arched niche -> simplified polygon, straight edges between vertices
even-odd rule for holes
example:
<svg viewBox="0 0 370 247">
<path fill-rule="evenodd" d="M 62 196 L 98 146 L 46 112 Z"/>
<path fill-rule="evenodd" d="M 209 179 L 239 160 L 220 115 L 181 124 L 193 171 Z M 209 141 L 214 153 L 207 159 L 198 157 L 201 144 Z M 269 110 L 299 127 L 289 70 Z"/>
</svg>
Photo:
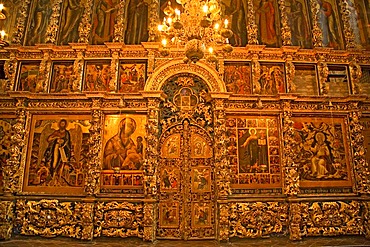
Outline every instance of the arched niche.
<svg viewBox="0 0 370 247">
<path fill-rule="evenodd" d="M 182 59 L 174 59 L 158 67 L 154 72 L 148 79 L 144 88 L 144 91 L 160 91 L 164 83 L 171 77 L 176 74 L 186 73 L 193 74 L 200 77 L 207 85 L 211 92 L 216 92 L 220 93 L 227 92 L 225 85 L 223 81 L 219 76 L 218 72 L 213 68 L 205 63 L 199 62 L 195 64 L 188 64 L 184 63 Z"/>
</svg>

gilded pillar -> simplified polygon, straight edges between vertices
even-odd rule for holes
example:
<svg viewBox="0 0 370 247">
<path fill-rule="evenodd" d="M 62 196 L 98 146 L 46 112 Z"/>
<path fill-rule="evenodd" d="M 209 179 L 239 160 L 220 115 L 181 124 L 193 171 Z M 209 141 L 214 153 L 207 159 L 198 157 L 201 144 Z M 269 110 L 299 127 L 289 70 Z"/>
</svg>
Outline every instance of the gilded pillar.
<svg viewBox="0 0 370 247">
<path fill-rule="evenodd" d="M 11 138 L 12 143 L 11 146 L 11 155 L 6 164 L 3 168 L 4 184 L 4 194 L 8 195 L 21 192 L 21 182 L 23 174 L 23 169 L 21 169 L 21 161 L 23 162 L 25 159 L 25 153 L 23 149 L 26 143 L 25 137 L 26 131 L 26 127 L 27 113 L 24 108 L 25 104 L 24 99 L 17 99 L 17 108 L 16 113 L 17 117 L 16 122 L 12 127 L 13 136 Z"/>
<path fill-rule="evenodd" d="M 88 160 L 88 165 L 85 183 L 85 191 L 88 196 L 93 196 L 99 193 L 100 189 L 100 175 L 102 164 L 101 165 L 102 143 L 102 119 L 103 115 L 100 109 L 102 101 L 100 98 L 94 98 L 92 103 L 92 107 L 91 126 L 89 131 L 90 135 L 88 142 L 89 146 L 90 146 L 88 154 L 89 159 Z"/>
<path fill-rule="evenodd" d="M 255 14 L 253 0 L 248 0 L 247 2 L 248 8 L 247 6 L 248 11 L 247 18 L 247 32 L 248 44 L 251 45 L 258 45 L 258 28 L 256 24 L 256 16 L 255 18 L 256 12 Z"/>
<path fill-rule="evenodd" d="M 316 47 L 322 47 L 322 32 L 319 26 L 318 19 L 319 6 L 317 0 L 311 0 L 309 1 L 312 17 L 312 36 L 313 46 Z"/>
<path fill-rule="evenodd" d="M 8 240 L 11 238 L 13 229 L 14 213 L 14 202 L 12 201 L 7 201 L 3 200 L 5 201 L 0 201 L 0 240 L 5 239 L 3 240 Z"/>
<path fill-rule="evenodd" d="M 225 105 L 225 100 L 221 97 L 215 96 L 218 97 L 214 99 L 214 147 L 215 169 L 216 190 L 218 211 L 217 218 L 218 216 L 218 240 L 224 241 L 229 239 L 229 205 L 227 200 L 229 195 L 231 194 L 230 181 L 230 166 L 227 151 L 228 143 L 224 140 L 228 140 L 227 133 L 226 122 Z"/>
<path fill-rule="evenodd" d="M 363 127 L 360 122 L 361 112 L 358 108 L 358 102 L 354 103 L 351 103 L 350 107 L 352 110 L 349 115 L 349 125 L 350 131 L 351 145 L 353 156 L 353 162 L 355 177 L 356 182 L 357 192 L 363 194 L 370 194 L 370 174 L 367 163 L 365 158 L 365 154 L 366 150 L 364 146 L 364 137 L 362 133 Z"/>
<path fill-rule="evenodd" d="M 297 202 L 292 202 L 291 204 L 290 202 L 289 213 L 289 236 L 290 240 L 302 240 L 302 236 L 301 229 L 303 222 L 303 215 L 301 203 Z"/>
<path fill-rule="evenodd" d="M 291 30 L 289 24 L 288 14 L 286 8 L 286 1 L 284 0 L 279 0 L 278 2 L 281 15 L 281 37 L 283 45 L 284 46 L 288 46 L 292 45 L 291 38 Z"/>
<path fill-rule="evenodd" d="M 254 54 L 251 61 L 252 82 L 253 84 L 253 93 L 255 94 L 259 94 L 261 91 L 261 89 L 259 81 L 261 72 L 261 68 L 260 64 L 258 60 L 259 58 L 257 54 Z"/>
<path fill-rule="evenodd" d="M 118 8 L 115 25 L 114 26 L 114 35 L 113 42 L 118 42 L 122 43 L 124 42 L 124 38 L 125 22 L 125 14 L 126 0 L 120 0 L 118 4 Z"/>
<path fill-rule="evenodd" d="M 320 95 L 324 96 L 328 94 L 329 92 L 329 85 L 327 81 L 329 73 L 329 69 L 326 62 L 324 62 L 325 60 L 320 59 L 318 62 L 317 69 L 318 67 L 318 74 L 320 91 Z"/>
<path fill-rule="evenodd" d="M 4 69 L 5 75 L 7 79 L 6 88 L 6 90 L 14 90 L 15 82 L 16 78 L 16 74 L 17 70 L 18 62 L 16 58 L 16 54 L 12 51 L 11 53 L 10 51 L 10 55 L 9 59 L 5 61 L 4 65 Z"/>
<path fill-rule="evenodd" d="M 295 93 L 296 91 L 296 86 L 294 82 L 295 72 L 295 66 L 293 62 L 292 56 L 290 55 L 288 55 L 285 63 L 286 73 L 286 77 L 287 87 L 288 93 Z"/>
<path fill-rule="evenodd" d="M 24 0 L 22 3 L 21 7 L 20 7 L 18 15 L 15 13 L 13 13 L 17 15 L 17 22 L 16 26 L 17 28 L 14 33 L 9 35 L 13 35 L 12 40 L 12 44 L 14 44 L 21 45 L 25 34 L 29 12 L 29 7 L 31 3 L 31 0 Z"/>
<path fill-rule="evenodd" d="M 283 160 L 284 182 L 284 194 L 288 196 L 295 196 L 300 192 L 299 184 L 299 180 L 298 165 L 294 161 L 296 156 L 296 152 L 295 152 L 297 144 L 294 138 L 294 130 L 293 128 L 294 122 L 291 118 L 292 116 L 291 105 L 291 101 L 282 102 L 283 114 L 283 138 L 284 148 Z"/>
<path fill-rule="evenodd" d="M 84 56 L 85 50 L 83 49 L 76 49 L 77 57 L 74 62 L 73 66 L 73 70 L 72 79 L 73 77 L 72 91 L 76 92 L 78 91 L 82 91 L 82 86 L 83 74 L 85 63 Z"/>
<path fill-rule="evenodd" d="M 93 0 L 85 0 L 84 9 L 83 15 L 80 23 L 79 24 L 78 30 L 79 32 L 79 37 L 78 42 L 88 44 L 89 42 L 90 35 L 92 26 L 91 24 L 92 22 L 92 17 L 93 7 L 94 5 Z"/>
<path fill-rule="evenodd" d="M 362 76 L 362 71 L 361 67 L 356 61 L 352 61 L 349 65 L 350 75 L 351 80 L 352 92 L 354 94 L 361 94 L 361 89 L 360 80 Z"/>
<path fill-rule="evenodd" d="M 61 7 L 63 0 L 54 0 L 52 6 L 52 13 L 50 21 L 46 31 L 46 40 L 45 38 L 46 43 L 49 43 L 56 44 L 57 35 L 59 30 L 61 10 Z"/>
<path fill-rule="evenodd" d="M 43 58 L 40 64 L 38 80 L 36 87 L 36 92 L 45 93 L 47 93 L 48 87 L 48 82 L 51 71 L 52 62 L 50 58 L 50 52 L 52 52 L 48 49 L 43 49 Z"/>
<path fill-rule="evenodd" d="M 356 44 L 355 40 L 355 36 L 354 31 L 356 27 L 358 31 L 358 29 L 357 22 L 355 19 L 355 23 L 351 23 L 351 15 L 356 15 L 357 10 L 356 10 L 354 6 L 352 8 L 349 4 L 350 0 L 346 1 L 341 1 L 339 2 L 341 15 L 344 27 L 343 30 L 346 45 L 346 49 L 352 49 L 357 47 L 361 47 L 361 44 Z M 359 32 L 358 32 L 358 36 L 359 36 Z"/>
<path fill-rule="evenodd" d="M 157 27 L 160 22 L 159 17 L 159 13 L 160 1 L 158 0 L 151 0 L 149 6 L 148 16 L 149 22 L 149 37 L 148 41 L 151 42 L 156 41 L 156 38 L 158 30 Z"/>
<path fill-rule="evenodd" d="M 144 201 L 144 218 L 143 222 L 144 232 L 143 239 L 146 241 L 154 241 L 156 232 L 157 218 L 157 183 L 158 173 L 157 169 L 159 160 L 159 118 L 160 108 L 159 110 L 162 95 L 159 93 L 156 95 L 143 95 L 148 98 L 148 118 L 146 128 L 146 142 L 147 146 L 146 151 L 146 158 L 143 165 L 144 173 L 144 194 L 146 199 L 148 199 Z"/>
</svg>

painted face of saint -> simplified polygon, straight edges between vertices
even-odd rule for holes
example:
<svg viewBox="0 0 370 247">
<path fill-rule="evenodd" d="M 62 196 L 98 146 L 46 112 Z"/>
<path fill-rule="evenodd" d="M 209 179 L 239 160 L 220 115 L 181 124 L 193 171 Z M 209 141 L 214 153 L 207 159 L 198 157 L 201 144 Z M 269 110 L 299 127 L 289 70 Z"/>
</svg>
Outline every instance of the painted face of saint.
<svg viewBox="0 0 370 247">
<path fill-rule="evenodd" d="M 128 137 L 130 136 L 134 133 L 136 128 L 136 124 L 134 120 L 131 118 L 124 118 L 120 123 L 120 134 L 126 136 L 124 137 Z"/>
<path fill-rule="evenodd" d="M 67 121 L 63 119 L 63 121 L 62 119 L 59 123 L 59 129 L 64 130 L 66 129 L 67 125 Z"/>
</svg>

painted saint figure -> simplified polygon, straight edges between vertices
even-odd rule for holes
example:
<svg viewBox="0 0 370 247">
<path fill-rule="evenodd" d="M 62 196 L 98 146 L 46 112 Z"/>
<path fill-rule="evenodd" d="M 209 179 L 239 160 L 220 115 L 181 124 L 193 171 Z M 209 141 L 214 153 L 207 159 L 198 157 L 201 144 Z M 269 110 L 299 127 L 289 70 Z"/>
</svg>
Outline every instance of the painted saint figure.
<svg viewBox="0 0 370 247">
<path fill-rule="evenodd" d="M 259 32 L 260 40 L 262 44 L 271 45 L 276 45 L 277 41 L 277 39 L 275 27 L 275 11 L 274 6 L 272 0 L 262 0 L 256 12 L 257 13 L 257 17 L 256 21 L 258 26 L 259 26 Z"/>
<path fill-rule="evenodd" d="M 29 39 L 27 43 L 28 45 L 32 45 L 45 42 L 45 36 L 50 17 L 52 13 L 51 1 L 47 0 L 39 0 L 36 4 L 30 28 L 29 37 Z"/>
<path fill-rule="evenodd" d="M 139 44 L 148 40 L 148 4 L 143 0 L 130 0 L 128 5 L 127 26 L 125 34 L 125 44 Z"/>
<path fill-rule="evenodd" d="M 59 174 L 62 170 L 63 163 L 68 163 L 71 156 L 72 145 L 71 147 L 71 137 L 70 133 L 67 129 L 67 121 L 63 118 L 59 123 L 59 129 L 54 131 L 51 135 L 49 135 L 47 139 L 48 145 L 47 149 L 45 150 L 43 158 L 46 166 L 49 167 L 49 172 L 50 172 L 49 176 L 52 178 L 61 174 Z"/>
<path fill-rule="evenodd" d="M 136 122 L 131 118 L 124 118 L 119 125 L 119 130 L 117 134 L 108 140 L 104 149 L 103 168 L 104 169 L 110 170 L 116 167 L 125 170 L 137 170 L 141 169 L 142 161 L 142 156 L 137 152 L 137 148 L 134 142 L 131 137 L 136 129 Z"/>
<path fill-rule="evenodd" d="M 328 174 L 327 164 L 328 165 L 330 158 L 330 152 L 328 146 L 325 142 L 326 137 L 323 133 L 319 132 L 315 135 L 316 144 L 312 147 L 311 146 L 311 150 L 314 154 L 313 158 L 311 160 L 312 164 L 311 169 L 311 173 L 314 177 L 318 178 L 322 178 Z"/>
<path fill-rule="evenodd" d="M 290 13 L 289 18 L 292 35 L 292 44 L 306 48 L 310 47 L 310 37 L 309 30 L 306 18 L 304 12 L 303 4 L 300 1 L 296 0 L 291 0 L 290 7 Z"/>
<path fill-rule="evenodd" d="M 328 2 L 324 0 L 317 0 L 319 5 L 319 10 L 318 15 L 319 25 L 321 29 L 322 33 L 322 43 L 324 47 L 327 47 L 338 48 L 339 42 L 336 29 L 336 24 L 335 22 L 333 9 L 332 5 Z"/>
<path fill-rule="evenodd" d="M 114 27 L 117 11 L 116 5 L 117 5 L 116 1 L 108 0 L 98 0 L 95 8 L 96 12 L 95 17 L 93 21 L 93 39 L 92 44 L 102 44 L 105 42 L 113 40 L 114 31 Z"/>
<path fill-rule="evenodd" d="M 71 42 L 77 42 L 79 37 L 78 31 L 78 27 L 83 14 L 84 6 L 84 1 L 78 0 L 66 0 L 64 7 L 63 14 L 64 12 L 64 20 L 62 24 L 61 32 L 60 37 L 60 43 L 63 44 L 67 44 Z"/>
</svg>

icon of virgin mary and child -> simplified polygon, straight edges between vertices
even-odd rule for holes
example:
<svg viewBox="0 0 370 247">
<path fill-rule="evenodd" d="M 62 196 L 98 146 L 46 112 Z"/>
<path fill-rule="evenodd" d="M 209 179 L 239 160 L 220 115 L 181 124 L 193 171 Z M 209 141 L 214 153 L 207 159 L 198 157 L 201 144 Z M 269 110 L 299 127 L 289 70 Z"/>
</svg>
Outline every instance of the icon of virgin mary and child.
<svg viewBox="0 0 370 247">
<path fill-rule="evenodd" d="M 143 146 L 142 142 L 143 138 L 141 136 L 137 137 L 137 144 L 132 140 L 131 135 L 135 132 L 136 128 L 136 123 L 134 119 L 130 118 L 125 118 L 120 121 L 118 133 L 108 140 L 105 146 L 103 160 L 103 169 L 106 170 L 120 169 L 121 170 L 140 170 L 143 162 Z"/>
</svg>

